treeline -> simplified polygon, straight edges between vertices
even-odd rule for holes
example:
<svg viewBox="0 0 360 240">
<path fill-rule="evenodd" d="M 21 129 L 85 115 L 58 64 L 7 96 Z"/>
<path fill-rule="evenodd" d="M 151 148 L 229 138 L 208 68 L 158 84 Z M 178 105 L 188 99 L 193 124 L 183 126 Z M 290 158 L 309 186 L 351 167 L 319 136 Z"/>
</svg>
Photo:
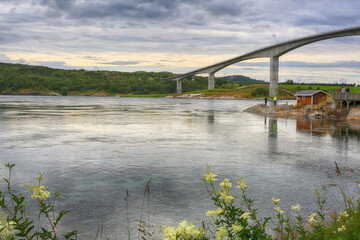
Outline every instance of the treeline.
<svg viewBox="0 0 360 240">
<path fill-rule="evenodd" d="M 168 72 L 126 72 L 104 71 L 68 70 L 56 69 L 40 66 L 32 66 L 20 64 L 16 64 L 0 63 L 0 93 L 16 91 L 23 89 L 30 89 L 44 91 L 50 91 L 59 93 L 63 95 L 73 92 L 103 91 L 110 93 L 114 93 L 153 94 L 167 94 L 176 92 L 176 81 L 165 81 L 160 79 L 173 76 L 175 74 Z M 208 85 L 208 81 L 206 77 L 193 76 L 182 80 L 183 93 L 202 89 L 207 89 Z M 219 78 L 215 80 L 215 88 L 221 88 L 239 86 L 239 84 Z"/>
<path fill-rule="evenodd" d="M 343 86 L 356 87 L 356 83 L 352 84 L 342 83 L 294 83 L 294 81 L 290 79 L 285 82 L 281 82 L 280 84 L 285 85 L 311 85 L 328 86 Z"/>
</svg>

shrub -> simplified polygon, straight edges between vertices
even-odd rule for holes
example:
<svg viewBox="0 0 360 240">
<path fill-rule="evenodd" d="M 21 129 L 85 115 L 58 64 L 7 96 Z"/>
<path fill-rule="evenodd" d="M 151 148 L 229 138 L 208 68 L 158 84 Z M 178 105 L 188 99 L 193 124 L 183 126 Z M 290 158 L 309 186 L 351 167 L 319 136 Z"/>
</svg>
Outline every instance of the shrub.
<svg viewBox="0 0 360 240">
<path fill-rule="evenodd" d="M 268 96 L 269 93 L 268 90 L 265 89 L 261 87 L 259 88 L 257 88 L 253 91 L 251 93 L 252 96 Z"/>
</svg>

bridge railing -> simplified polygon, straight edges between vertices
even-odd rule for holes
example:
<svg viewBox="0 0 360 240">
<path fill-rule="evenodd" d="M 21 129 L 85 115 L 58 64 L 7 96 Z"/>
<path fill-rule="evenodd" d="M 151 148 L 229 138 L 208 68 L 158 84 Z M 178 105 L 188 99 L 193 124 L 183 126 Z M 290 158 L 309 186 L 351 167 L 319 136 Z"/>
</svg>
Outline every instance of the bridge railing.
<svg viewBox="0 0 360 240">
<path fill-rule="evenodd" d="M 360 93 L 347 93 L 349 92 L 344 93 L 334 92 L 333 95 L 333 99 L 336 100 L 343 100 L 356 101 L 360 101 Z"/>
</svg>

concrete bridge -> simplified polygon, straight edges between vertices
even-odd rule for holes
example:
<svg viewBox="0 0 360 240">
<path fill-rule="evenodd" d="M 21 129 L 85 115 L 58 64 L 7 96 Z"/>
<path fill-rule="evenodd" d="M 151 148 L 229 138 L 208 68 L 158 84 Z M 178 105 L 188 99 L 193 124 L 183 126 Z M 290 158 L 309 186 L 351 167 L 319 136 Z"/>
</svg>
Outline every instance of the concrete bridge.
<svg viewBox="0 0 360 240">
<path fill-rule="evenodd" d="M 205 67 L 183 74 L 168 78 L 164 78 L 163 80 L 173 80 L 177 81 L 177 93 L 182 93 L 182 79 L 186 78 L 186 77 L 198 74 L 208 74 L 208 89 L 214 89 L 215 83 L 214 77 L 215 78 L 214 74 L 224 68 L 235 63 L 251 59 L 262 58 L 270 58 L 270 77 L 269 96 L 271 100 L 273 97 L 278 95 L 278 86 L 279 64 L 279 57 L 293 50 L 306 45 L 316 42 L 328 39 L 341 37 L 350 36 L 360 35 L 360 27 L 354 27 L 318 34 L 300 38 L 273 45 L 253 51 L 243 55 L 221 62 Z"/>
</svg>

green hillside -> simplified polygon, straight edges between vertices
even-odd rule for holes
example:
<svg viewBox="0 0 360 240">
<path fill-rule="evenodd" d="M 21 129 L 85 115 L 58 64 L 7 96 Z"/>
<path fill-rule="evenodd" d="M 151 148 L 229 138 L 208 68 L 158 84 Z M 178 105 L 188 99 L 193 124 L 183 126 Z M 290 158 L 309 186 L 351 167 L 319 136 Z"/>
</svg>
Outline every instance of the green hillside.
<svg viewBox="0 0 360 240">
<path fill-rule="evenodd" d="M 99 71 L 73 70 L 54 69 L 47 67 L 18 64 L 0 63 L 0 94 L 47 94 L 50 92 L 65 95 L 71 94 L 80 95 L 78 94 L 92 95 L 100 92 L 105 95 L 126 94 L 135 94 L 139 95 L 156 94 L 171 94 L 176 92 L 176 81 L 165 81 L 160 79 L 173 76 L 175 74 L 168 72 L 143 72 L 145 71 L 133 72 Z M 193 76 L 182 80 L 183 92 L 188 92 L 208 88 L 208 81 L 206 77 Z M 235 87 L 240 85 L 217 77 L 216 82 L 216 88 Z"/>
</svg>

